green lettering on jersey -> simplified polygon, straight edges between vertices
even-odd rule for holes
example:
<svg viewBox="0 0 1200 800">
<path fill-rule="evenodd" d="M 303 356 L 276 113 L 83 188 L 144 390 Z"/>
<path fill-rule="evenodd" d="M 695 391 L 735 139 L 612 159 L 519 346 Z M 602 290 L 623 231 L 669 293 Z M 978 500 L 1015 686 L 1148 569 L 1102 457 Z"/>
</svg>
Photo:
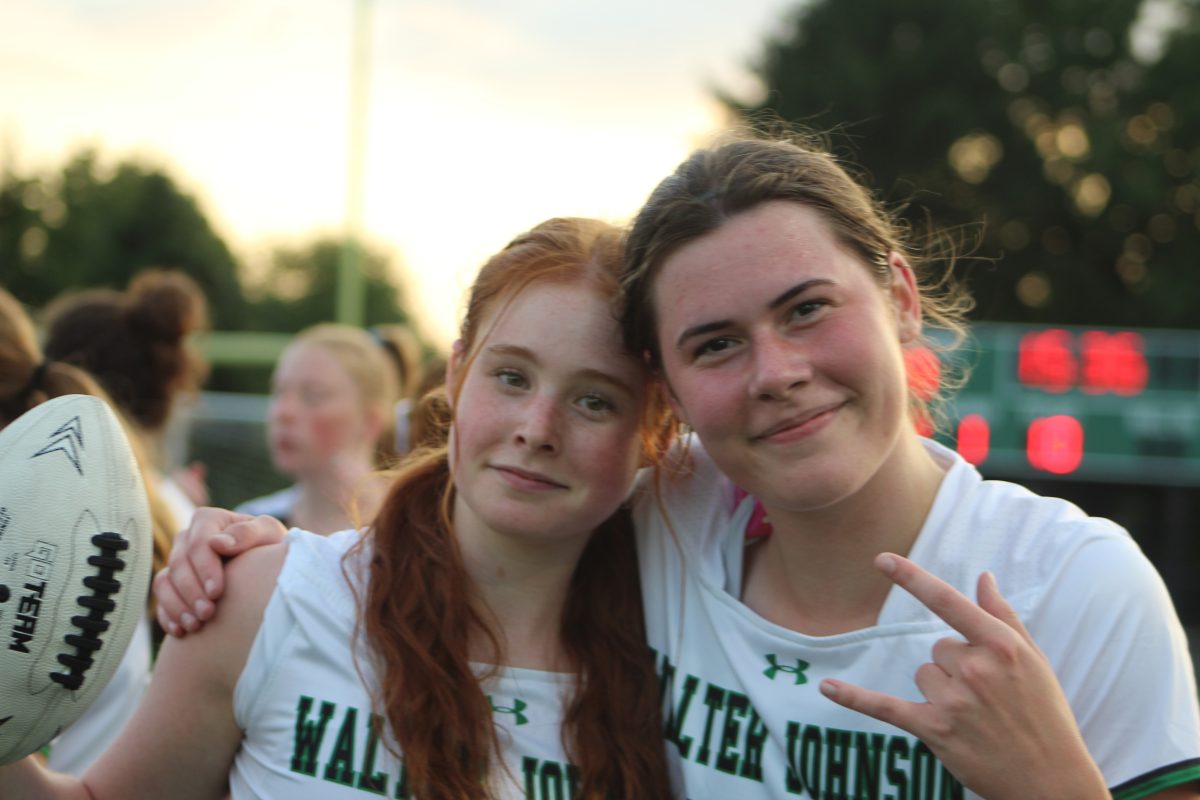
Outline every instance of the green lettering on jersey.
<svg viewBox="0 0 1200 800">
<path fill-rule="evenodd" d="M 828 796 L 833 800 L 847 800 L 848 788 L 851 735 L 849 731 L 832 728 L 826 728 L 825 745 L 826 755 L 824 796 Z"/>
<path fill-rule="evenodd" d="M 367 743 L 359 771 L 358 788 L 379 795 L 386 795 L 387 787 L 387 774 L 383 772 L 376 772 L 374 768 L 381 732 L 384 723 L 380 716 L 373 714 L 369 714 L 367 722 Z"/>
<path fill-rule="evenodd" d="M 763 783 L 763 752 L 768 736 L 768 731 L 765 724 L 752 705 L 750 711 L 750 719 L 746 728 L 744 750 L 742 761 L 739 773 L 741 777 Z"/>
<path fill-rule="evenodd" d="M 685 722 L 693 699 L 697 692 L 700 682 L 696 676 L 686 675 L 683 682 L 683 692 L 678 704 L 672 703 L 667 707 L 666 732 L 666 739 L 674 744 L 684 758 L 688 758 L 693 742 L 693 738 L 682 733 Z"/>
<path fill-rule="evenodd" d="M 407 778 L 407 769 L 402 759 L 401 761 L 399 778 L 396 783 L 395 793 L 393 794 L 394 800 L 411 800 L 411 796 L 409 790 Z"/>
<path fill-rule="evenodd" d="M 882 762 L 884 750 L 885 736 L 880 733 L 855 732 L 856 767 L 855 786 L 855 800 L 874 800 L 880 797 Z"/>
<path fill-rule="evenodd" d="M 573 765 L 550 761 L 545 761 L 526 756 L 522 760 L 522 771 L 525 797 L 529 800 L 572 800 L 578 796 L 579 786 L 579 777 L 578 768 Z"/>
<path fill-rule="evenodd" d="M 707 709 L 701 746 L 696 757 L 696 762 L 706 765 L 710 762 L 711 751 L 710 745 L 714 719 L 717 713 L 725 708 L 725 691 L 719 687 L 709 683 L 706 688 L 704 699 L 704 703 Z"/>
<path fill-rule="evenodd" d="M 342 724 L 323 774 L 324 780 L 352 787 L 356 774 L 353 766 L 355 742 L 355 730 L 357 722 L 357 709 L 349 706 L 345 712 Z"/>
<path fill-rule="evenodd" d="M 717 770 L 730 774 L 736 774 L 739 762 L 739 755 L 736 750 L 741 729 L 741 722 L 749 710 L 749 701 L 746 696 L 729 690 L 726 694 L 727 701 L 719 748 L 715 764 Z"/>
<path fill-rule="evenodd" d="M 314 702 L 313 697 L 301 696 L 297 708 L 296 727 L 290 769 L 295 772 L 311 776 L 316 775 L 318 753 L 328 722 L 335 710 L 335 704 L 322 701 L 316 722 L 309 721 L 308 716 Z"/>
<path fill-rule="evenodd" d="M 905 766 L 897 763 L 901 760 L 907 762 L 910 755 L 910 741 L 904 736 L 890 736 L 888 741 L 887 752 L 887 777 L 889 782 L 896 790 L 895 796 L 890 796 L 889 800 L 909 800 L 909 773 Z"/>
</svg>

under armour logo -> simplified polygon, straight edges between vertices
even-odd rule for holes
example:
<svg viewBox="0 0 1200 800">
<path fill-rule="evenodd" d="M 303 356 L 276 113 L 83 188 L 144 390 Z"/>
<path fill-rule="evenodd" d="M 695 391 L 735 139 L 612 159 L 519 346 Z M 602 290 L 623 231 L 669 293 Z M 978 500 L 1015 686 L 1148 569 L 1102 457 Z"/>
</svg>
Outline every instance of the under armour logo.
<svg viewBox="0 0 1200 800">
<path fill-rule="evenodd" d="M 83 475 L 79 454 L 79 450 L 83 448 L 84 444 L 82 427 L 79 416 L 75 416 L 69 421 L 61 426 L 50 435 L 50 440 L 42 449 L 35 453 L 31 458 L 47 455 L 56 452 L 63 452 L 81 476 Z"/>
<path fill-rule="evenodd" d="M 515 717 L 517 727 L 528 723 L 528 718 L 522 713 L 527 707 L 527 702 L 515 697 L 512 706 L 497 706 L 489 695 L 488 699 L 494 713 L 500 713 L 511 714 Z"/>
<path fill-rule="evenodd" d="M 778 663 L 776 654 L 767 654 L 766 659 L 770 665 L 763 674 L 773 681 L 779 672 L 795 675 L 795 685 L 799 685 L 807 683 L 807 677 L 804 673 L 806 669 L 810 666 L 809 662 L 800 659 L 796 659 L 796 667 Z"/>
</svg>

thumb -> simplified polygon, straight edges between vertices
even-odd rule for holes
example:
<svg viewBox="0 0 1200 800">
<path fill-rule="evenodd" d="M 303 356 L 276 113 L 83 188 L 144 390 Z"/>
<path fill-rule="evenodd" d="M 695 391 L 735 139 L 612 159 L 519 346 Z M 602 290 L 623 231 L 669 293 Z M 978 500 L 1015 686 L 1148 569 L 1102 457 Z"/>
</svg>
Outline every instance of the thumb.
<svg viewBox="0 0 1200 800">
<path fill-rule="evenodd" d="M 276 518 L 263 515 L 238 522 L 225 529 L 222 533 L 213 537 L 212 543 L 213 549 L 228 557 L 235 556 L 255 547 L 278 543 L 286 536 L 286 529 Z"/>
</svg>

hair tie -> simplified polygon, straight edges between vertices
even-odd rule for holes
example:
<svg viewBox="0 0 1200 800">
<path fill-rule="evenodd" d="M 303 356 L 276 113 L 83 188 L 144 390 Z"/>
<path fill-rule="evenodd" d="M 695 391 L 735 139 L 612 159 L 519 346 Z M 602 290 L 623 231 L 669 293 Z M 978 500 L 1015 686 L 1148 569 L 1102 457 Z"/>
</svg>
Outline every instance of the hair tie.
<svg viewBox="0 0 1200 800">
<path fill-rule="evenodd" d="M 23 393 L 26 397 L 33 392 L 39 390 L 49 363 L 50 362 L 44 358 L 34 369 L 30 379 Z"/>
</svg>

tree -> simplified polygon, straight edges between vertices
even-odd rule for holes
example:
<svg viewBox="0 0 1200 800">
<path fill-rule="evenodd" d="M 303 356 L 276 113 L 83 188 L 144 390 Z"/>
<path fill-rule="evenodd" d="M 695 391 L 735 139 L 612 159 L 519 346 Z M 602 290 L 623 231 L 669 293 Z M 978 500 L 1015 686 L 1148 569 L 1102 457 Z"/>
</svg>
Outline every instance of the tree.
<svg viewBox="0 0 1200 800">
<path fill-rule="evenodd" d="M 95 151 L 85 150 L 72 157 L 59 174 L 48 177 L 22 177 L 8 171 L 0 180 L 0 259 L 5 287 L 29 306 L 39 307 L 65 291 L 97 287 L 124 288 L 134 274 L 150 266 L 180 269 L 195 278 L 209 297 L 215 327 L 234 329 L 242 325 L 245 307 L 235 260 L 225 242 L 215 233 L 194 199 L 179 188 L 172 178 L 161 170 L 132 161 L 122 161 L 108 174 L 101 166 Z"/>
<path fill-rule="evenodd" d="M 315 239 L 305 244 L 275 248 L 262 283 L 269 291 L 253 303 L 248 329 L 285 332 L 295 332 L 314 324 L 334 319 L 338 270 L 342 246 L 340 241 L 330 237 Z M 361 267 L 364 279 L 365 308 L 363 317 L 365 325 L 409 322 L 403 290 L 392 279 L 389 259 L 379 251 L 364 246 L 361 258 Z"/>
<path fill-rule="evenodd" d="M 910 226 L 920 232 L 930 220 L 940 229 L 983 223 L 978 254 L 995 260 L 974 263 L 968 276 L 983 319 L 1090 324 L 1200 327 L 1186 288 L 1193 284 L 1189 272 L 1200 259 L 1200 150 L 1192 149 L 1200 138 L 1200 104 L 1177 88 L 1189 85 L 1200 66 L 1200 17 L 1195 0 L 1180 3 L 1178 31 L 1165 40 L 1161 59 L 1138 58 L 1129 37 L 1141 10 L 1141 0 L 1018 2 L 1014 0 L 914 0 L 902 4 L 863 0 L 816 0 L 796 8 L 777 37 L 767 43 L 756 69 L 766 91 L 757 103 L 724 98 L 733 110 L 755 122 L 771 115 L 831 133 L 837 153 L 862 166 L 886 203 L 899 209 Z"/>
</svg>

